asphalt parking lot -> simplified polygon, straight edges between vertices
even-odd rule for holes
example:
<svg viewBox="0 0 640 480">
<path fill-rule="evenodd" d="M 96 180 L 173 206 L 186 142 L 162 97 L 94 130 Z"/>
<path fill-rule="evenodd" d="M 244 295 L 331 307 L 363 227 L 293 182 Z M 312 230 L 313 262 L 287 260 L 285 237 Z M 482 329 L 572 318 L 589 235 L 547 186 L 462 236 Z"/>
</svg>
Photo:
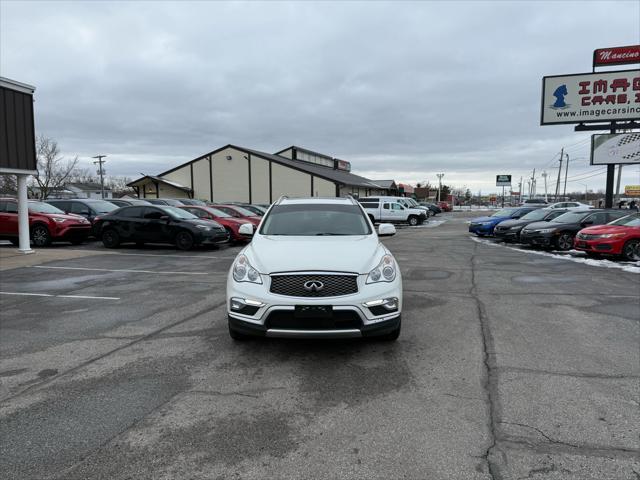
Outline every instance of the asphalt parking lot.
<svg viewBox="0 0 640 480">
<path fill-rule="evenodd" d="M 226 272 L 240 247 L 204 248 L 184 253 L 165 247 L 107 251 L 94 242 L 56 260 L 57 246 L 29 259 L 26 265 L 0 270 L 0 477 L 10 479 L 311 479 L 639 479 L 640 274 L 478 243 L 469 237 L 465 221 L 478 213 L 456 213 L 430 228 L 401 229 L 396 236 L 384 240 L 401 265 L 404 283 L 403 331 L 398 342 L 354 341 L 308 341 L 264 339 L 235 344 L 228 336 L 224 301 Z"/>
</svg>

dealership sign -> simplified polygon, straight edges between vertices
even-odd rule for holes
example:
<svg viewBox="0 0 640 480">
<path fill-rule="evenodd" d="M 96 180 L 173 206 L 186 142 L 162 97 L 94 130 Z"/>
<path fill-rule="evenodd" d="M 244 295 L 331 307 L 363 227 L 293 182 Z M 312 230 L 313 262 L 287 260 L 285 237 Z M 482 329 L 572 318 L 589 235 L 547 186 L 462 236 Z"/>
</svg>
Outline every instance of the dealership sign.
<svg viewBox="0 0 640 480">
<path fill-rule="evenodd" d="M 625 186 L 625 196 L 630 197 L 640 197 L 640 185 L 629 185 Z"/>
<path fill-rule="evenodd" d="M 591 165 L 626 164 L 633 164 L 640 165 L 640 133 L 625 133 L 623 134 L 598 134 L 592 135 L 591 150 Z"/>
<path fill-rule="evenodd" d="M 510 175 L 497 175 L 496 178 L 496 186 L 511 186 L 511 180 L 512 176 Z"/>
<path fill-rule="evenodd" d="M 640 45 L 632 45 L 634 46 L 615 47 L 598 49 L 594 51 L 593 62 L 593 67 L 600 66 L 618 65 L 636 63 L 640 63 Z"/>
<path fill-rule="evenodd" d="M 581 123 L 586 122 L 635 120 L 640 118 L 640 70 L 626 70 L 620 71 L 551 76 L 543 77 L 541 115 L 541 125 Z"/>
</svg>

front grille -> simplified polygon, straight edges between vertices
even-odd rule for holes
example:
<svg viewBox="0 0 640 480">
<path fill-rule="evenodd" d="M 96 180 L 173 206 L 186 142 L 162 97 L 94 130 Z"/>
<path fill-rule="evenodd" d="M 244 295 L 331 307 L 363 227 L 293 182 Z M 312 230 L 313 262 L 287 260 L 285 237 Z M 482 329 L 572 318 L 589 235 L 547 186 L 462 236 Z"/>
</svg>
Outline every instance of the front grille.
<svg viewBox="0 0 640 480">
<path fill-rule="evenodd" d="M 578 235 L 578 238 L 582 240 L 591 240 L 597 238 L 597 235 L 593 234 L 586 234 L 582 233 Z"/>
<path fill-rule="evenodd" d="M 270 292 L 275 294 L 296 297 L 330 297 L 339 296 L 357 293 L 358 289 L 357 282 L 357 275 L 313 274 L 290 275 L 271 275 L 271 281 Z M 309 289 L 305 288 L 305 282 L 309 286 L 308 282 L 321 283 L 323 288 L 315 289 Z"/>
<path fill-rule="evenodd" d="M 331 318 L 297 318 L 294 311 L 290 310 L 277 310 L 271 312 L 265 321 L 265 325 L 267 329 L 320 330 L 358 329 L 362 327 L 362 322 L 359 316 L 355 311 L 347 310 L 334 310 Z"/>
</svg>

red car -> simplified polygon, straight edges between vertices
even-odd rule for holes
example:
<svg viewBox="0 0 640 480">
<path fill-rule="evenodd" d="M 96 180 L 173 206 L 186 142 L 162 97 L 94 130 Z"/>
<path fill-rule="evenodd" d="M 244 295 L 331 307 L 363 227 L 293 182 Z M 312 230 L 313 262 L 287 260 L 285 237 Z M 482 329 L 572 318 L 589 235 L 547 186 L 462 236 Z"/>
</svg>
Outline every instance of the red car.
<svg viewBox="0 0 640 480">
<path fill-rule="evenodd" d="M 575 249 L 584 251 L 591 255 L 604 254 L 621 256 L 627 260 L 632 261 L 640 261 L 640 214 L 634 213 L 618 219 L 605 225 L 601 225 L 590 227 L 580 230 L 576 236 L 575 243 Z"/>
<path fill-rule="evenodd" d="M 232 216 L 232 217 L 248 221 L 252 223 L 256 226 L 260 224 L 262 217 L 257 215 L 253 212 L 242 207 L 237 205 L 221 205 L 217 204 L 211 206 L 214 208 L 220 210 Z"/>
<path fill-rule="evenodd" d="M 449 203 L 442 201 L 441 201 L 437 203 L 437 205 L 441 210 L 445 212 L 449 212 L 451 211 L 451 207 Z"/>
<path fill-rule="evenodd" d="M 29 223 L 31 242 L 36 246 L 41 247 L 49 245 L 53 241 L 67 241 L 75 244 L 79 244 L 86 240 L 91 231 L 91 223 L 86 219 L 77 215 L 67 214 L 55 207 L 47 203 L 36 201 L 28 201 Z M 14 245 L 18 245 L 18 207 L 17 200 L 9 198 L 0 199 L 0 239 L 11 241 Z"/>
<path fill-rule="evenodd" d="M 249 238 L 239 234 L 238 230 L 241 225 L 247 223 L 251 223 L 250 221 L 236 218 L 224 212 L 213 207 L 203 206 L 181 206 L 180 208 L 185 210 L 193 214 L 202 219 L 214 220 L 225 228 L 229 233 L 232 241 L 248 241 Z"/>
</svg>

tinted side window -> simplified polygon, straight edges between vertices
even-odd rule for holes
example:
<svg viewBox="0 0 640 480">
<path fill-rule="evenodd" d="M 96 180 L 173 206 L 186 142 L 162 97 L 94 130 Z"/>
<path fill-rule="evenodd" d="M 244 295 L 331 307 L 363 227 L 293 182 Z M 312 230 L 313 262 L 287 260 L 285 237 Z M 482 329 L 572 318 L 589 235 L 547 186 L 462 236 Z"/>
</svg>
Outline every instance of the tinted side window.
<svg viewBox="0 0 640 480">
<path fill-rule="evenodd" d="M 72 202 L 70 212 L 76 214 L 84 215 L 88 215 L 90 214 L 90 210 L 88 206 L 79 202 Z"/>
<path fill-rule="evenodd" d="M 390 208 L 389 204 L 387 203 L 386 202 L 383 206 L 383 208 L 389 210 Z"/>
<path fill-rule="evenodd" d="M 607 223 L 607 213 L 605 212 L 600 212 L 590 215 L 583 220 L 583 222 L 591 221 L 595 225 L 599 225 Z"/>
<path fill-rule="evenodd" d="M 545 218 L 548 220 L 550 220 L 559 216 L 565 213 L 567 213 L 563 211 L 554 211 Z"/>
<path fill-rule="evenodd" d="M 7 202 L 5 201 L 0 201 L 0 213 L 2 213 L 6 211 Z"/>
<path fill-rule="evenodd" d="M 402 205 L 395 203 L 393 204 L 392 205 L 392 209 L 395 210 L 404 210 L 404 207 Z"/>
<path fill-rule="evenodd" d="M 619 212 L 609 212 L 608 215 L 608 219 L 607 223 L 623 217 L 627 215 L 628 215 L 628 211 L 623 210 Z"/>
<path fill-rule="evenodd" d="M 148 208 L 145 208 L 143 217 L 146 219 L 159 219 L 163 216 L 167 214 L 160 210 L 152 208 L 146 207 Z"/>
<path fill-rule="evenodd" d="M 70 211 L 70 207 L 69 202 L 61 201 L 58 201 L 54 202 L 47 202 L 65 212 L 69 212 Z"/>
<path fill-rule="evenodd" d="M 188 208 L 184 210 L 186 210 L 190 213 L 191 213 L 199 217 L 200 218 L 209 218 L 209 216 L 207 212 L 203 210 L 192 208 Z"/>
<path fill-rule="evenodd" d="M 143 208 L 141 207 L 128 207 L 130 208 L 126 208 L 119 212 L 119 216 L 130 218 L 139 218 L 142 216 L 142 212 Z"/>
<path fill-rule="evenodd" d="M 18 208 L 17 203 L 9 201 L 6 205 L 6 213 L 12 213 L 17 214 L 18 212 Z"/>
<path fill-rule="evenodd" d="M 361 202 L 362 207 L 365 208 L 378 208 L 379 206 L 379 202 Z"/>
</svg>

